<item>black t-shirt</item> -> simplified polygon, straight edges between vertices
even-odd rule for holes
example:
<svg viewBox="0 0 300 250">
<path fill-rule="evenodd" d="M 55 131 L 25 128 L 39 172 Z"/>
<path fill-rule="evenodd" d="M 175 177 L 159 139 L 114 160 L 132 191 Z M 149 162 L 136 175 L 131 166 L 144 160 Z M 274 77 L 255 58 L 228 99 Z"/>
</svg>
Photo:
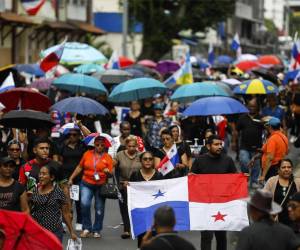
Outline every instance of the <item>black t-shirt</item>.
<svg viewBox="0 0 300 250">
<path fill-rule="evenodd" d="M 84 143 L 80 142 L 78 143 L 77 143 L 74 149 L 69 146 L 65 144 L 62 147 L 59 153 L 62 156 L 63 160 L 62 170 L 64 178 L 69 178 L 79 163 L 83 155 L 87 149 L 87 148 Z"/>
<path fill-rule="evenodd" d="M 20 196 L 24 193 L 25 189 L 23 185 L 22 185 L 16 181 L 14 181 L 10 186 L 6 187 L 1 187 L 0 185 L 0 208 L 3 209 L 15 211 L 21 211 L 20 204 Z"/>
<path fill-rule="evenodd" d="M 175 234 L 162 234 L 157 236 L 147 245 L 142 247 L 141 250 L 189 250 L 195 250 L 196 248 L 189 242 L 183 238 Z"/>
<path fill-rule="evenodd" d="M 190 147 L 186 142 L 182 141 L 178 143 L 176 143 L 176 145 L 178 150 L 182 150 L 185 154 L 186 152 L 187 157 L 192 157 L 192 155 Z"/>
<path fill-rule="evenodd" d="M 262 136 L 264 127 L 262 122 L 260 122 L 261 116 L 258 116 L 254 117 L 254 121 L 248 114 L 244 114 L 239 117 L 237 124 L 237 130 L 239 131 L 240 135 L 240 149 L 244 149 L 250 151 L 254 151 L 258 148 L 261 148 L 262 144 Z"/>
<path fill-rule="evenodd" d="M 130 177 L 130 181 L 135 182 L 146 181 L 142 175 L 140 171 L 140 170 L 133 172 Z M 152 180 L 159 180 L 163 179 L 163 177 L 157 170 L 149 181 Z"/>
<path fill-rule="evenodd" d="M 197 158 L 195 160 L 192 165 L 191 172 L 197 174 L 219 174 L 232 173 L 236 173 L 237 171 L 234 162 L 232 158 L 224 154 L 219 155 L 221 156 L 215 157 L 212 156 L 208 153 L 201 155 Z"/>
<path fill-rule="evenodd" d="M 142 130 L 141 115 L 135 118 L 132 118 L 129 114 L 129 112 L 124 119 L 124 120 L 129 122 L 131 125 L 131 134 L 133 134 L 133 135 L 142 137 Z"/>
</svg>

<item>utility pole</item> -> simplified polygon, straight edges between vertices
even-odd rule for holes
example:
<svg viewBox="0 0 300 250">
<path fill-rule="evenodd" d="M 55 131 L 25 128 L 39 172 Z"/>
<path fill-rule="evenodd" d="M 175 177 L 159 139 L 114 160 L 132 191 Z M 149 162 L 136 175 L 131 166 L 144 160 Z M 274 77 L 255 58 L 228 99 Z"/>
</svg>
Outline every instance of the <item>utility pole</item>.
<svg viewBox="0 0 300 250">
<path fill-rule="evenodd" d="M 123 18 L 122 22 L 123 30 L 122 28 L 123 33 L 122 50 L 123 56 L 127 57 L 127 45 L 128 27 L 128 0 L 123 0 Z"/>
<path fill-rule="evenodd" d="M 286 16 L 285 23 L 285 28 L 286 36 L 289 36 L 289 23 L 290 13 L 289 0 L 286 0 L 285 2 L 285 6 L 286 14 L 285 12 Z"/>
</svg>

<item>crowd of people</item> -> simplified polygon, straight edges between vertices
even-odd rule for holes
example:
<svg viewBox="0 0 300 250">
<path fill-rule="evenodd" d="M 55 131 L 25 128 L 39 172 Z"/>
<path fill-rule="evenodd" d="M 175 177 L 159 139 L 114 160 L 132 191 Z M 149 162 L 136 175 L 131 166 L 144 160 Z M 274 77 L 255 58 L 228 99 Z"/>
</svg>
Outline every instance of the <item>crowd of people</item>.
<svg viewBox="0 0 300 250">
<path fill-rule="evenodd" d="M 300 124 L 297 109 L 299 105 L 300 89 L 299 85 L 292 85 L 282 89 L 279 95 L 248 95 L 238 98 L 247 105 L 250 112 L 246 114 L 211 117 L 184 117 L 181 113 L 183 107 L 181 103 L 169 101 L 167 95 L 157 95 L 152 98 L 130 102 L 130 110 L 119 126 L 120 135 L 113 137 L 113 144 L 109 145 L 103 133 L 111 134 L 111 124 L 116 122 L 116 113 L 113 105 L 103 96 L 97 100 L 109 110 L 110 114 L 100 118 L 96 116 L 82 117 L 73 117 L 74 127 L 57 137 L 51 136 L 51 129 L 45 128 L 23 131 L 2 127 L 0 174 L 0 209 L 28 212 L 41 226 L 55 234 L 61 242 L 64 234 L 64 223 L 72 239 L 93 237 L 100 238 L 105 214 L 105 199 L 101 195 L 101 187 L 115 175 L 122 198 L 119 202 L 120 213 L 124 227 L 121 239 L 129 239 L 131 234 L 127 203 L 127 186 L 129 182 L 148 181 L 181 177 L 190 174 L 221 174 L 241 172 L 248 176 L 249 190 L 257 190 L 249 203 L 251 217 L 254 222 L 250 227 L 243 230 L 238 241 L 237 249 L 292 249 L 297 246 L 297 240 L 300 230 L 300 197 L 300 179 L 293 175 L 294 167 L 297 163 L 287 158 L 290 144 L 300 147 L 299 128 Z M 162 244 L 171 249 L 194 249 L 193 245 L 172 234 L 175 223 L 174 212 L 168 206 L 157 210 L 154 218 L 157 236 L 153 237 L 150 232 L 146 232 L 138 237 L 138 247 L 145 249 L 161 249 Z M 212 240 L 215 235 L 218 250 L 227 249 L 227 231 L 202 231 L 201 236 L 201 250 L 211 250 Z M 163 175 L 156 169 L 175 144 L 180 160 L 169 174 Z M 99 118 L 102 130 L 91 146 L 84 143 L 83 138 L 96 131 L 93 122 Z M 70 198 L 69 187 L 74 184 L 80 186 L 79 200 L 74 203 Z M 90 214 L 93 203 L 95 215 Z M 273 201 L 278 204 L 277 210 L 273 205 Z M 280 244 L 275 244 L 275 240 L 280 240 Z M 286 240 L 289 236 L 294 241 Z M 218 121 L 222 119 L 222 127 Z M 75 224 L 71 223 L 75 217 Z M 265 237 L 272 239 L 268 241 Z"/>
</svg>

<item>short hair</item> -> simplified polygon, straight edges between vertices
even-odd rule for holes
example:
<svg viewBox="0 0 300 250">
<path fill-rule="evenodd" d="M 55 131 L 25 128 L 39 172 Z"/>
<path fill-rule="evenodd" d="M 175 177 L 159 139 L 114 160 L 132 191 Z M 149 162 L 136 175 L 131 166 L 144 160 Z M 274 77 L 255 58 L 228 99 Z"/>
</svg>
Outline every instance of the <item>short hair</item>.
<svg viewBox="0 0 300 250">
<path fill-rule="evenodd" d="M 131 128 L 131 124 L 127 121 L 122 121 L 120 124 L 120 128 L 121 130 L 124 126 L 125 125 L 129 125 Z"/>
<path fill-rule="evenodd" d="M 173 208 L 172 208 L 169 206 L 162 206 L 157 209 L 154 214 L 154 222 L 155 226 L 162 227 L 171 227 L 173 228 L 175 226 L 176 222 L 175 214 Z"/>
<path fill-rule="evenodd" d="M 172 138 L 172 133 L 170 129 L 165 129 L 161 131 L 160 136 L 165 135 L 170 135 Z"/>
<path fill-rule="evenodd" d="M 35 147 L 39 144 L 44 143 L 46 143 L 50 145 L 50 140 L 46 137 L 37 137 L 34 141 L 33 143 L 33 147 Z"/>
<path fill-rule="evenodd" d="M 14 144 L 17 144 L 21 149 L 21 144 L 17 139 L 13 139 L 8 142 L 8 147 L 9 147 Z"/>
<path fill-rule="evenodd" d="M 207 142 L 207 144 L 211 145 L 212 144 L 214 140 L 221 140 L 222 142 L 222 140 L 218 135 L 212 134 L 214 135 L 209 136 Z"/>
<path fill-rule="evenodd" d="M 140 158 L 140 162 L 141 161 L 143 157 L 146 153 L 151 154 L 152 158 L 153 157 L 153 153 L 150 151 L 145 151 L 141 153 L 139 157 Z"/>
<path fill-rule="evenodd" d="M 129 142 L 134 141 L 137 145 L 137 137 L 134 135 L 128 135 L 130 136 L 126 137 L 125 142 L 126 146 Z"/>
<path fill-rule="evenodd" d="M 281 166 L 282 162 L 289 162 L 290 163 L 292 168 L 294 167 L 292 160 L 288 158 L 285 158 L 281 160 L 280 160 L 279 164 L 280 162 L 279 166 Z"/>
</svg>

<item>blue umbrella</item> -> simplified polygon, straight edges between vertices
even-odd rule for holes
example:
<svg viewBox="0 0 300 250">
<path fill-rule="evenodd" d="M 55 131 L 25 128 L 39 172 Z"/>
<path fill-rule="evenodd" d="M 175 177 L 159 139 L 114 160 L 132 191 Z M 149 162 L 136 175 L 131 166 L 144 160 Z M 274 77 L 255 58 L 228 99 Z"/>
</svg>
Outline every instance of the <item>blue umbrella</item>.
<svg viewBox="0 0 300 250">
<path fill-rule="evenodd" d="M 201 116 L 220 115 L 231 114 L 242 113 L 246 113 L 250 112 L 248 110 L 243 104 L 236 100 L 232 98 L 228 97 L 223 97 L 219 96 L 221 97 L 208 97 L 202 98 L 192 103 L 183 113 L 184 116 Z"/>
<path fill-rule="evenodd" d="M 19 64 L 13 67 L 19 72 L 24 72 L 38 77 L 42 77 L 45 76 L 45 72 L 43 71 L 42 70 L 38 64 Z"/>
<path fill-rule="evenodd" d="M 119 84 L 113 90 L 109 96 L 109 100 L 113 102 L 128 102 L 147 98 L 152 97 L 156 94 L 164 92 L 167 90 L 166 86 L 162 83 L 157 80 L 150 78 L 135 78 L 137 79 L 132 79 Z"/>
<path fill-rule="evenodd" d="M 62 100 L 53 105 L 50 109 L 53 110 L 60 111 L 58 112 L 64 113 L 68 112 L 75 113 L 83 115 L 95 114 L 104 115 L 108 113 L 108 111 L 104 106 L 92 99 L 86 97 L 82 97 L 81 96 L 77 97 L 70 97 Z"/>
<path fill-rule="evenodd" d="M 197 83 L 188 84 L 181 86 L 175 90 L 174 94 L 171 96 L 171 100 L 182 102 L 191 102 L 196 100 L 200 97 L 215 96 L 228 96 L 228 94 L 220 87 L 216 85 L 209 82 L 195 82 Z"/>
<path fill-rule="evenodd" d="M 106 89 L 102 83 L 97 79 L 93 77 L 82 74 L 76 73 L 69 73 L 61 76 L 53 81 L 52 85 L 57 87 L 58 88 L 69 91 L 73 93 L 83 92 L 94 95 L 102 94 L 106 94 L 108 93 Z"/>
<path fill-rule="evenodd" d="M 244 82 L 238 86 L 234 88 L 234 93 L 237 94 L 273 94 L 278 93 L 278 88 L 271 82 L 267 80 L 253 79 L 252 79 Z"/>
<path fill-rule="evenodd" d="M 218 56 L 215 62 L 215 63 L 220 64 L 231 64 L 234 60 L 233 58 L 227 55 L 221 55 L 219 56 Z"/>
<path fill-rule="evenodd" d="M 75 67 L 73 71 L 77 73 L 88 74 L 90 74 L 98 72 L 104 72 L 105 70 L 103 66 L 96 64 L 84 64 L 82 65 L 81 65 L 77 67 Z"/>
<path fill-rule="evenodd" d="M 98 50 L 91 46 L 87 44 L 75 42 L 68 42 L 66 43 L 65 43 L 63 52 L 62 56 L 60 60 L 60 63 L 66 65 L 75 65 L 93 63 L 100 64 L 105 63 L 107 62 L 107 58 Z M 41 52 L 41 56 L 42 58 L 53 52 L 57 50 L 60 45 L 56 45 L 54 46 L 49 48 Z"/>
</svg>

